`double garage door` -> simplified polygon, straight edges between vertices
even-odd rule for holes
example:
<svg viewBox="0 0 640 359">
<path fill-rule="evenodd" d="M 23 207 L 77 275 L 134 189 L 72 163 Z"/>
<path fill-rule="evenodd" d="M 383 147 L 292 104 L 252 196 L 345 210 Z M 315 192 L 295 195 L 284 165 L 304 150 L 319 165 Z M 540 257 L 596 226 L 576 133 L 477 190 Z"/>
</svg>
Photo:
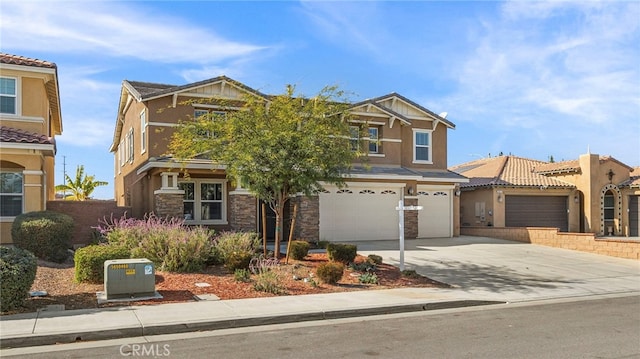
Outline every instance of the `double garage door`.
<svg viewBox="0 0 640 359">
<path fill-rule="evenodd" d="M 337 241 L 386 240 L 399 239 L 399 215 L 396 208 L 404 190 L 403 185 L 383 184 L 349 183 L 348 187 L 340 189 L 333 186 L 325 186 L 326 191 L 319 194 L 319 207 L 320 216 L 319 223 L 321 240 Z M 437 191 L 419 188 L 418 204 L 425 208 L 418 212 L 418 237 L 450 237 L 451 221 L 451 197 L 448 191 Z M 435 192 L 444 192 L 446 195 L 439 194 L 435 195 Z"/>
<path fill-rule="evenodd" d="M 553 227 L 558 228 L 565 233 L 568 229 L 567 196 L 523 196 L 507 195 L 505 201 L 505 219 L 506 227 Z"/>
</svg>

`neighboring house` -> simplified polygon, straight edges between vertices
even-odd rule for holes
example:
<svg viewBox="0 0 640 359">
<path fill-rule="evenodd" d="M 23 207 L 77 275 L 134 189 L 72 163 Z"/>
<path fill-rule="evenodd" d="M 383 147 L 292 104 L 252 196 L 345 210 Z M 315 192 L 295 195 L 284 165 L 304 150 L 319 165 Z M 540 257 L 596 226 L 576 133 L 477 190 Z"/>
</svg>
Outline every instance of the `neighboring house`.
<svg viewBox="0 0 640 359">
<path fill-rule="evenodd" d="M 47 200 L 55 199 L 54 180 L 54 162 L 56 149 L 54 137 L 62 133 L 62 125 L 57 68 L 54 63 L 25 57 L 0 53 L 0 177 L 1 181 L 0 194 L 0 244 L 11 243 L 11 226 L 15 217 L 22 213 L 34 211 L 45 210 Z"/>
<path fill-rule="evenodd" d="M 603 236 L 638 236 L 640 225 L 638 220 L 640 191 L 640 172 L 612 157 L 587 153 L 575 160 L 551 163 L 512 156 L 501 156 L 473 161 L 452 167 L 451 170 L 469 178 L 469 183 L 461 184 L 461 199 L 460 212 L 462 226 L 530 227 L 557 227 L 562 231 L 592 233 Z"/>
<path fill-rule="evenodd" d="M 313 198 L 299 197 L 292 200 L 300 203 L 296 227 L 296 237 L 312 240 L 369 240 L 398 238 L 398 202 L 403 196 L 407 205 L 422 205 L 425 210 L 406 213 L 406 238 L 425 237 L 450 237 L 459 234 L 457 189 L 459 184 L 468 181 L 464 177 L 447 170 L 447 132 L 455 127 L 451 122 L 408 99 L 393 93 L 354 104 L 349 108 L 353 116 L 353 142 L 366 141 L 369 151 L 367 168 L 357 166 L 347 179 L 348 187 L 341 189 L 327 184 L 324 192 Z M 227 179 L 224 164 L 215 164 L 208 160 L 191 160 L 184 164 L 176 163 L 166 149 L 178 122 L 190 120 L 208 112 L 217 112 L 240 109 L 245 95 L 260 97 L 268 101 L 270 97 L 230 78 L 223 76 L 181 86 L 128 81 L 123 81 L 113 141 L 110 150 L 115 156 L 115 197 L 118 205 L 131 206 L 133 216 L 140 217 L 152 212 L 160 216 L 181 216 L 189 224 L 210 226 L 217 230 L 236 229 L 262 232 L 260 203 L 244 189 Z M 360 138 L 358 133 L 367 133 L 368 137 Z M 184 176 L 182 168 L 188 169 L 188 177 Z M 217 105 L 221 99 L 225 106 Z"/>
</svg>

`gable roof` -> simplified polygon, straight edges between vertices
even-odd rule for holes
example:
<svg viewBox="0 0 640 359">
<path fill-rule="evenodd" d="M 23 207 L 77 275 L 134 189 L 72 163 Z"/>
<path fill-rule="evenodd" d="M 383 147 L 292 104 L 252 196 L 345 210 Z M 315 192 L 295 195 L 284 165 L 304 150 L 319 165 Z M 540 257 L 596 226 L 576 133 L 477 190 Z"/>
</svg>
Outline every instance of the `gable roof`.
<svg viewBox="0 0 640 359">
<path fill-rule="evenodd" d="M 383 105 L 383 102 L 390 100 L 394 101 L 399 100 L 421 112 L 423 112 L 426 116 L 431 118 L 437 122 L 441 122 L 449 128 L 455 128 L 454 124 L 443 117 L 407 98 L 395 92 L 393 92 L 388 94 L 371 99 L 368 99 L 354 104 L 349 108 L 353 109 L 367 105 L 373 105 L 377 108 L 399 119 L 405 123 L 410 125 L 411 120 L 407 115 L 399 113 L 391 108 Z"/>
<path fill-rule="evenodd" d="M 122 86 L 113 140 L 109 150 L 112 152 L 116 150 L 122 131 L 124 113 L 132 97 L 141 102 L 160 98 L 168 96 L 176 96 L 181 93 L 196 89 L 213 84 L 222 83 L 232 86 L 242 91 L 264 99 L 268 101 L 269 96 L 262 93 L 226 76 L 219 76 L 214 78 L 183 85 L 176 85 L 124 80 Z"/>
<path fill-rule="evenodd" d="M 535 171 L 536 167 L 544 164 L 546 162 L 513 156 L 499 156 L 497 157 L 485 158 L 458 165 L 449 169 L 470 179 L 469 183 L 461 184 L 461 188 L 471 188 L 500 186 L 531 187 L 574 188 L 573 184 L 552 177 L 548 177 Z"/>
<path fill-rule="evenodd" d="M 633 167 L 632 170 L 633 175 L 626 181 L 621 184 L 620 183 L 620 187 L 639 188 L 640 188 L 640 166 L 638 167 Z"/>
<path fill-rule="evenodd" d="M 0 64 L 15 66 L 23 66 L 33 68 L 33 71 L 45 72 L 53 75 L 53 80 L 45 82 L 45 88 L 51 112 L 52 128 L 54 134 L 58 135 L 62 133 L 62 121 L 60 105 L 60 94 L 58 81 L 57 66 L 55 63 L 38 59 L 4 53 L 0 53 Z"/>
</svg>

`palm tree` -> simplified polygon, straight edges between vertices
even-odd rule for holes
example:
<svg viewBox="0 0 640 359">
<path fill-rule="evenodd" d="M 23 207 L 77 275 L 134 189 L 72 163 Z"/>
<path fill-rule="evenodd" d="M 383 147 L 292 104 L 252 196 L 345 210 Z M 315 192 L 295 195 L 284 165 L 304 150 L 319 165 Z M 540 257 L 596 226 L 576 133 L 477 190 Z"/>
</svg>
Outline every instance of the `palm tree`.
<svg viewBox="0 0 640 359">
<path fill-rule="evenodd" d="M 89 199 L 96 187 L 108 185 L 108 182 L 95 180 L 93 175 L 84 175 L 84 166 L 81 165 L 77 167 L 75 179 L 72 178 L 65 174 L 66 184 L 60 185 L 56 185 L 55 188 L 56 192 L 63 192 L 66 200 L 83 201 Z M 67 194 L 67 192 L 71 192 L 71 194 Z"/>
</svg>

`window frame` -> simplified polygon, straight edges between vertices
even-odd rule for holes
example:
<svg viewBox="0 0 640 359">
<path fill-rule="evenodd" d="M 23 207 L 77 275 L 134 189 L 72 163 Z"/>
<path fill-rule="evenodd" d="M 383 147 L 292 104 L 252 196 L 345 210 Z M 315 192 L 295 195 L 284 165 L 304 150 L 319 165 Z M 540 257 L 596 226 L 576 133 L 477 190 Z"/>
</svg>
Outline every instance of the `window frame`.
<svg viewBox="0 0 640 359">
<path fill-rule="evenodd" d="M 379 127 L 375 126 L 369 126 L 368 129 L 369 142 L 368 145 L 368 153 L 375 154 L 379 154 L 380 147 L 379 144 L 379 137 L 380 131 Z M 372 137 L 371 132 L 373 130 L 375 130 L 375 137 Z M 372 150 L 372 144 L 375 148 L 375 150 Z"/>
<path fill-rule="evenodd" d="M 0 114 L 5 115 L 10 115 L 19 116 L 19 105 L 18 101 L 19 85 L 19 80 L 17 77 L 5 76 L 0 76 L 0 79 L 10 80 L 14 80 L 14 91 L 13 95 L 9 94 L 5 94 L 0 92 L 0 102 L 2 98 L 13 98 L 14 112 L 3 112 L 0 106 Z"/>
<path fill-rule="evenodd" d="M 432 146 L 433 148 L 432 139 L 432 130 L 422 129 L 413 129 L 413 163 L 418 164 L 432 164 L 433 162 L 432 157 Z M 426 160 L 417 158 L 418 153 L 417 148 L 427 148 L 427 153 L 428 159 Z M 418 144 L 417 139 L 418 134 L 427 134 L 427 145 Z"/>
<path fill-rule="evenodd" d="M 18 214 L 12 215 L 6 215 L 2 213 L 2 209 L 8 208 L 5 206 L 0 206 L 0 218 L 14 218 L 18 215 L 24 213 L 25 198 L 24 197 L 24 175 L 23 171 L 19 171 L 10 169 L 0 169 L 0 174 L 10 173 L 9 174 L 19 175 L 21 181 L 20 186 L 20 192 L 2 192 L 2 186 L 0 186 L 0 197 L 4 198 L 7 197 L 20 197 L 20 210 Z"/>
<path fill-rule="evenodd" d="M 356 152 L 361 149 L 360 148 L 360 126 L 354 125 L 349 125 L 349 134 L 350 132 L 349 139 L 350 143 L 351 151 Z M 353 136 L 356 135 L 355 137 Z"/>
<path fill-rule="evenodd" d="M 143 109 L 140 114 L 141 140 L 141 154 L 144 154 L 146 151 L 146 147 L 147 127 L 146 111 L 147 110 Z"/>
<path fill-rule="evenodd" d="M 134 130 L 132 126 L 127 133 L 126 144 L 127 153 L 126 154 L 126 159 L 129 164 L 133 163 L 134 159 Z"/>
<path fill-rule="evenodd" d="M 221 225 L 228 225 L 227 214 L 227 200 L 228 202 L 227 180 L 221 179 L 192 179 L 178 181 L 178 186 L 183 189 L 182 184 L 193 184 L 193 199 L 185 199 L 183 196 L 183 211 L 184 219 L 186 224 L 198 224 Z M 220 219 L 214 219 L 202 220 L 202 203 L 221 203 L 221 214 Z M 202 200 L 202 184 L 219 184 L 221 187 L 221 200 Z M 184 202 L 189 203 L 193 203 L 193 207 L 192 220 L 186 217 L 187 213 L 184 212 Z"/>
</svg>

